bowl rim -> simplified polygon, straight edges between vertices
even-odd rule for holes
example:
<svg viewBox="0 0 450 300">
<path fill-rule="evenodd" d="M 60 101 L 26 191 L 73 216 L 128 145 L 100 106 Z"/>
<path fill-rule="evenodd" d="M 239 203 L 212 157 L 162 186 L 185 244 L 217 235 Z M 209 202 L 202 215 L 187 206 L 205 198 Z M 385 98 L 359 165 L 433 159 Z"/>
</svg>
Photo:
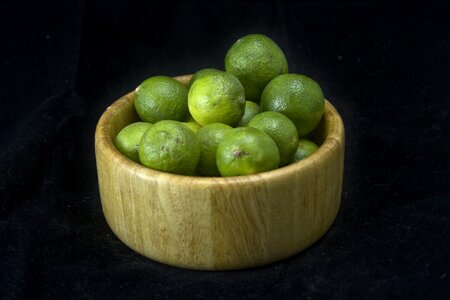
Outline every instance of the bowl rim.
<svg viewBox="0 0 450 300">
<path fill-rule="evenodd" d="M 133 170 L 139 176 L 145 179 L 153 179 L 158 178 L 158 181 L 183 181 L 187 184 L 203 185 L 208 186 L 216 185 L 245 184 L 245 182 L 262 182 L 276 178 L 292 175 L 310 167 L 317 162 L 325 159 L 331 155 L 331 153 L 339 149 L 344 141 L 344 124 L 339 114 L 333 105 L 329 101 L 325 99 L 325 106 L 324 117 L 333 121 L 334 126 L 330 126 L 328 134 L 316 152 L 306 158 L 299 161 L 276 169 L 255 174 L 247 175 L 224 177 L 208 177 L 174 174 L 156 170 L 146 167 L 128 158 L 117 150 L 114 145 L 113 138 L 108 132 L 111 132 L 112 120 L 117 117 L 117 113 L 133 103 L 135 90 L 114 101 L 102 114 L 97 124 L 95 134 L 95 151 L 106 151 L 105 155 L 127 169 Z M 188 83 L 192 75 L 184 75 L 173 77 L 184 84 Z"/>
</svg>

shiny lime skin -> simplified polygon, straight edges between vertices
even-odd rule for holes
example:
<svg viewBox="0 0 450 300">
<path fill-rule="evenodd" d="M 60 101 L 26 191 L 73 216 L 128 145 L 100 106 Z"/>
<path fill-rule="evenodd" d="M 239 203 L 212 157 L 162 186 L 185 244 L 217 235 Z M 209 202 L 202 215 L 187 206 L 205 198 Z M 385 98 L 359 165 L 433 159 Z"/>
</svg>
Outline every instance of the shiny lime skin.
<svg viewBox="0 0 450 300">
<path fill-rule="evenodd" d="M 178 81 L 170 77 L 164 76 L 153 76 L 141 83 L 136 90 L 136 96 L 134 102 L 136 111 L 141 119 L 146 122 L 153 123 L 163 120 L 176 120 L 181 121 L 185 120 L 188 114 L 187 99 L 188 92 L 187 88 Z"/>
<path fill-rule="evenodd" d="M 288 73 L 288 65 L 287 60 L 283 52 L 280 48 L 273 40 L 266 36 L 261 34 L 251 34 L 241 38 L 234 43 L 228 51 L 225 57 L 225 70 L 239 79 L 244 87 L 247 100 L 259 102 L 261 94 L 267 84 L 278 75 Z"/>
<path fill-rule="evenodd" d="M 188 88 L 190 88 L 194 82 L 198 79 L 210 74 L 217 72 L 220 72 L 220 70 L 213 68 L 206 68 L 200 70 L 195 73 L 194 74 L 188 84 Z"/>
<path fill-rule="evenodd" d="M 267 111 L 259 114 L 252 118 L 248 124 L 248 126 L 260 129 L 270 135 L 277 145 L 280 155 L 280 167 L 289 163 L 297 148 L 298 144 L 298 136 L 297 129 L 292 121 L 281 113 L 271 111 Z"/>
<path fill-rule="evenodd" d="M 256 115 L 261 112 L 260 106 L 256 103 L 252 101 L 246 101 L 245 106 L 245 111 L 243 116 L 240 121 L 239 120 L 238 126 L 247 126 L 250 120 Z"/>
<path fill-rule="evenodd" d="M 300 139 L 298 143 L 298 146 L 294 156 L 293 157 L 293 162 L 295 162 L 303 159 L 309 156 L 319 149 L 319 147 L 313 142 L 307 139 Z"/>
<path fill-rule="evenodd" d="M 300 137 L 307 135 L 317 126 L 323 115 L 325 102 L 323 93 L 321 88 L 317 82 L 307 76 L 296 74 L 284 74 L 275 78 L 267 85 L 262 94 L 261 99 L 261 109 L 264 111 L 276 111 L 283 114 L 293 121 L 297 128 L 298 133 Z"/>
<path fill-rule="evenodd" d="M 207 176 L 220 176 L 220 173 L 217 167 L 216 158 L 216 154 L 219 143 L 222 141 L 226 134 L 232 130 L 232 127 L 228 125 L 220 123 L 213 123 L 205 126 L 201 128 L 197 131 L 197 136 L 201 145 L 201 153 L 200 160 L 198 165 L 197 170 L 200 174 Z"/>
<path fill-rule="evenodd" d="M 141 122 L 136 122 L 131 124 L 130 124 L 123 128 L 116 137 L 114 141 L 116 148 L 123 154 L 134 161 L 139 163 L 139 147 L 140 141 L 145 132 L 153 125 L 151 123 Z"/>
<path fill-rule="evenodd" d="M 212 123 L 221 123 L 234 126 L 239 122 L 243 115 L 245 110 L 245 93 L 242 85 L 236 77 L 225 72 L 220 71 L 205 76 L 196 80 L 190 88 L 188 96 L 188 104 L 189 112 L 197 123 L 203 126 Z"/>
</svg>

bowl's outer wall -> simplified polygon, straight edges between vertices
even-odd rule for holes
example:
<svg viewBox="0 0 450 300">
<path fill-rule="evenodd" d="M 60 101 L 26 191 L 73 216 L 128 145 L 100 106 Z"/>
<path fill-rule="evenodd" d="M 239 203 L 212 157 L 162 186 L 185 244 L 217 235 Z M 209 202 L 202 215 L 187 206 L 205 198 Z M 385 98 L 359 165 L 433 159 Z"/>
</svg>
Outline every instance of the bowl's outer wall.
<svg viewBox="0 0 450 300">
<path fill-rule="evenodd" d="M 134 92 L 118 100 L 105 111 L 97 126 L 95 141 L 98 176 L 101 200 L 105 217 L 112 230 L 126 245 L 143 255 L 164 263 L 182 267 L 211 270 L 244 268 L 265 264 L 287 257 L 304 249 L 320 238 L 333 223 L 340 205 L 343 173 L 344 143 L 344 128 L 340 116 L 327 100 L 324 117 L 314 133 L 317 140 L 324 140 L 318 151 L 306 159 L 276 170 L 249 176 L 222 178 L 206 178 L 175 175 L 151 170 L 131 161 L 119 153 L 113 145 L 113 138 L 123 127 L 138 119 L 133 104 Z M 176 78 L 186 84 L 191 76 L 183 76 Z"/>
</svg>

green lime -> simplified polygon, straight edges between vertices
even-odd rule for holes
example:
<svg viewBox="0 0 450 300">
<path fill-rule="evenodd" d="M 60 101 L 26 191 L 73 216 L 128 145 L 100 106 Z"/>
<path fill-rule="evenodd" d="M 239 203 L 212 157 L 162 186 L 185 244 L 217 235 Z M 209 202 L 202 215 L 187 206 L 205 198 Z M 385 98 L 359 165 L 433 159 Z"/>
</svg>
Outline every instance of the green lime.
<svg viewBox="0 0 450 300">
<path fill-rule="evenodd" d="M 188 105 L 190 113 L 196 122 L 203 126 L 212 123 L 222 123 L 233 126 L 237 124 L 243 116 L 245 108 L 245 95 L 243 87 L 237 78 L 232 75 L 221 71 L 219 71 L 205 76 L 196 80 L 190 88 L 188 96 Z"/>
<path fill-rule="evenodd" d="M 266 85 L 274 78 L 280 74 L 284 74 L 288 72 L 288 64 L 285 56 L 283 52 L 275 42 L 267 36 L 259 34 L 251 34 L 238 39 L 228 51 L 225 58 L 225 70 L 239 79 L 244 87 L 247 100 L 259 102 L 261 94 Z"/>
<path fill-rule="evenodd" d="M 188 88 L 190 88 L 194 82 L 198 79 L 210 74 L 217 72 L 221 72 L 217 69 L 213 68 L 207 68 L 200 70 L 195 73 L 192 77 L 188 84 Z"/>
<path fill-rule="evenodd" d="M 298 133 L 300 137 L 304 136 L 311 132 L 317 125 L 322 117 L 324 110 L 324 96 L 319 84 L 307 76 L 295 74 L 284 74 L 275 78 L 267 85 L 262 94 L 261 99 L 261 107 L 263 111 L 277 111 L 287 116 L 296 125 Z"/>
<path fill-rule="evenodd" d="M 220 176 L 217 166 L 216 161 L 216 154 L 217 148 L 219 144 L 223 139 L 226 133 L 231 131 L 232 127 L 228 125 L 220 123 L 212 123 L 205 126 L 198 130 L 197 136 L 201 145 L 201 153 L 200 160 L 198 165 L 197 170 L 200 174 L 208 176 Z"/>
<path fill-rule="evenodd" d="M 152 123 L 155 123 L 162 120 L 174 120 L 183 121 L 186 117 L 188 112 L 187 101 L 188 89 L 176 80 L 170 77 L 162 76 L 155 76 L 147 79 L 138 86 L 136 90 L 136 97 L 134 102 L 136 110 L 140 118 L 144 121 Z"/>
<path fill-rule="evenodd" d="M 223 140 L 219 143 L 216 154 L 216 159 L 218 170 L 222 176 L 234 176 L 254 174 L 274 169 L 278 167 L 280 159 L 279 152 L 277 146 L 271 137 L 263 131 L 252 127 L 238 127 L 227 133 Z"/>
<path fill-rule="evenodd" d="M 142 164 L 153 169 L 171 173 L 189 175 L 193 174 L 199 161 L 200 155 L 200 144 L 195 133 L 182 123 L 177 121 L 169 120 L 164 120 L 156 123 L 148 130 L 146 131 L 141 140 L 140 145 L 139 157 Z"/>
<path fill-rule="evenodd" d="M 189 128 L 195 133 L 202 127 L 201 125 L 196 122 L 190 114 L 189 111 L 187 117 L 183 123 L 184 124 Z"/>
<path fill-rule="evenodd" d="M 122 129 L 118 134 L 115 139 L 114 143 L 117 149 L 123 154 L 134 161 L 139 163 L 139 153 L 138 155 L 140 141 L 145 132 L 153 125 L 145 122 L 136 122 L 131 124 L 130 124 Z"/>
<path fill-rule="evenodd" d="M 261 112 L 260 107 L 260 106 L 254 102 L 250 101 L 246 101 L 245 106 L 245 111 L 243 116 L 240 121 L 239 120 L 238 126 L 247 126 L 248 122 L 256 115 Z"/>
<path fill-rule="evenodd" d="M 185 125 L 191 130 L 195 133 L 197 133 L 197 132 L 202 126 L 197 123 L 194 121 L 188 121 L 184 122 L 181 122 Z"/>
<path fill-rule="evenodd" d="M 267 133 L 275 142 L 278 148 L 280 155 L 280 167 L 285 165 L 290 162 L 298 146 L 298 135 L 296 127 L 292 121 L 284 115 L 280 113 L 271 111 L 267 111 L 259 114 L 252 118 L 248 124 L 248 126 L 259 129 Z"/>
<path fill-rule="evenodd" d="M 317 151 L 318 147 L 315 143 L 307 139 L 300 139 L 298 143 L 298 146 L 294 156 L 293 157 L 293 162 L 295 162 L 303 159 L 309 156 L 316 151 Z"/>
</svg>

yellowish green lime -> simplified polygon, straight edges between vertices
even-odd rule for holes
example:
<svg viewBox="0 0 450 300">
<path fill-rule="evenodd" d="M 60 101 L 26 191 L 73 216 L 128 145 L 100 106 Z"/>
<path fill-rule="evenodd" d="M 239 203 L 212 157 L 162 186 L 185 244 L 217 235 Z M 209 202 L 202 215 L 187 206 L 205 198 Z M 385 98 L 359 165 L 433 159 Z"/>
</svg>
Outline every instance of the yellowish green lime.
<svg viewBox="0 0 450 300">
<path fill-rule="evenodd" d="M 316 127 L 323 115 L 324 109 L 324 95 L 318 83 L 307 76 L 295 74 L 284 74 L 275 78 L 267 85 L 262 94 L 261 99 L 261 107 L 263 111 L 276 111 L 285 115 L 296 125 L 298 133 L 300 137 L 307 135 Z"/>
<path fill-rule="evenodd" d="M 188 113 L 187 101 L 188 89 L 176 80 L 170 77 L 164 76 L 155 76 L 149 78 L 140 84 L 136 90 L 136 96 L 134 102 L 136 110 L 140 118 L 144 121 L 152 123 L 155 123 L 162 120 L 174 120 L 183 121 L 186 117 Z"/>
<path fill-rule="evenodd" d="M 138 155 L 140 141 L 145 132 L 153 125 L 145 122 L 136 122 L 131 124 L 130 124 L 122 129 L 116 137 L 114 142 L 117 149 L 123 154 L 134 161 L 139 163 L 139 153 Z"/>
<path fill-rule="evenodd" d="M 278 167 L 280 159 L 279 152 L 277 146 L 271 137 L 263 131 L 252 127 L 238 127 L 227 133 L 218 146 L 216 154 L 216 159 L 218 170 L 222 176 L 231 176 L 248 175 L 271 170 Z"/>
<path fill-rule="evenodd" d="M 293 162 L 295 162 L 303 159 L 309 156 L 316 151 L 317 151 L 318 147 L 315 143 L 307 139 L 300 139 L 298 143 L 298 145 L 297 149 L 293 158 Z"/>
<path fill-rule="evenodd" d="M 195 73 L 192 77 L 188 84 L 188 88 L 190 88 L 194 82 L 198 79 L 203 77 L 212 73 L 219 72 L 219 70 L 214 68 L 207 68 L 200 70 Z"/>
<path fill-rule="evenodd" d="M 148 130 L 144 134 L 140 142 L 139 157 L 142 164 L 153 169 L 177 174 L 192 175 L 196 169 L 200 158 L 200 144 L 195 133 L 182 123 L 178 121 L 168 120 L 164 120 L 156 123 Z"/>
<path fill-rule="evenodd" d="M 296 127 L 292 121 L 284 115 L 280 113 L 271 111 L 265 111 L 253 117 L 248 124 L 248 126 L 259 129 L 267 133 L 275 142 L 278 148 L 280 155 L 280 167 L 290 163 L 298 145 L 298 135 Z"/>
<path fill-rule="evenodd" d="M 288 72 L 288 64 L 285 56 L 283 52 L 275 42 L 267 36 L 260 34 L 251 34 L 238 39 L 228 51 L 225 58 L 225 70 L 239 79 L 244 87 L 247 100 L 259 102 L 261 94 L 266 85 L 274 78 L 280 74 L 284 74 Z"/>
<path fill-rule="evenodd" d="M 260 113 L 260 106 L 254 102 L 252 101 L 246 101 L 245 106 L 245 111 L 243 116 L 240 121 L 239 120 L 238 126 L 247 126 L 248 122 L 256 115 L 259 113 Z"/>
<path fill-rule="evenodd" d="M 184 122 L 181 122 L 195 133 L 197 133 L 197 132 L 202 126 L 197 123 L 194 121 L 188 121 Z"/>
<path fill-rule="evenodd" d="M 200 174 L 207 176 L 220 176 L 219 170 L 218 170 L 216 162 L 216 154 L 217 148 L 219 144 L 223 139 L 226 133 L 231 131 L 232 127 L 228 125 L 220 123 L 213 123 L 204 126 L 197 131 L 197 136 L 201 145 L 201 153 L 200 160 L 198 165 L 197 170 Z"/>
<path fill-rule="evenodd" d="M 203 126 L 213 123 L 223 123 L 231 126 L 235 126 L 239 122 L 243 115 L 245 110 L 245 94 L 242 85 L 237 78 L 232 75 L 222 71 L 214 72 L 196 80 L 192 85 L 189 91 L 188 98 L 188 103 L 189 111 L 196 122 Z"/>
</svg>

